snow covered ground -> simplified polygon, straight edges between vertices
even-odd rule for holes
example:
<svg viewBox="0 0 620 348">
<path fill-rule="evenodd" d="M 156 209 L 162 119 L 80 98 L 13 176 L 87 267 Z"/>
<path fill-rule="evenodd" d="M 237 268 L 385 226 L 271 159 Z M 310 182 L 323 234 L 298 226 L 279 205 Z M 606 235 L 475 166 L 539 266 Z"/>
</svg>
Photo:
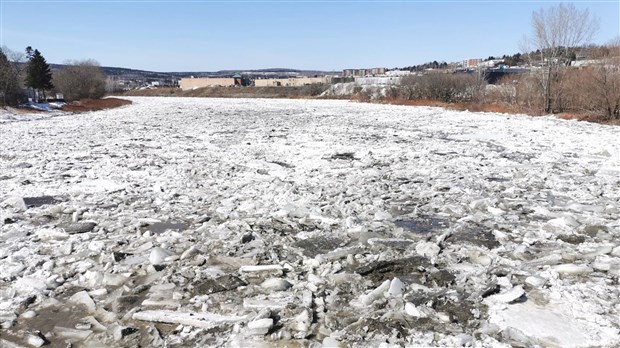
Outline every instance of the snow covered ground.
<svg viewBox="0 0 620 348">
<path fill-rule="evenodd" d="M 41 111 L 47 111 L 45 112 L 38 112 L 35 110 L 29 111 L 25 109 L 16 109 L 11 107 L 4 109 L 0 108 L 0 124 L 10 122 L 27 121 L 38 120 L 56 117 L 61 115 L 65 115 L 68 113 L 50 108 L 48 110 L 42 109 L 38 109 Z"/>
<path fill-rule="evenodd" d="M 337 101 L 235 99 L 131 98 L 134 105 L 106 111 L 16 122 L 7 116 L 0 125 L 0 346 L 30 345 L 127 346 L 322 346 L 491 346 L 610 347 L 620 345 L 620 218 L 620 128 L 549 118 L 447 111 L 439 108 L 390 106 Z"/>
</svg>

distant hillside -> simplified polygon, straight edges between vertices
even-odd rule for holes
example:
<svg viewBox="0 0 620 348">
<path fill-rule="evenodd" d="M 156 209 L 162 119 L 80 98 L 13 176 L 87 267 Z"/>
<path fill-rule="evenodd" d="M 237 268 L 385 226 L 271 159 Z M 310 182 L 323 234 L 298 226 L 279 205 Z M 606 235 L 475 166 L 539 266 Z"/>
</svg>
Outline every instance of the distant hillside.
<svg viewBox="0 0 620 348">
<path fill-rule="evenodd" d="M 304 76 L 327 75 L 337 74 L 340 72 L 332 71 L 306 70 L 301 70 L 282 68 L 259 69 L 249 70 L 222 70 L 213 72 L 203 71 L 177 72 L 156 72 L 117 67 L 108 67 L 104 66 L 100 68 L 106 76 L 130 80 L 160 80 L 179 79 L 185 77 L 222 77 L 231 76 L 238 73 L 260 76 Z M 65 66 L 61 64 L 51 64 L 52 71 L 61 69 Z"/>
</svg>

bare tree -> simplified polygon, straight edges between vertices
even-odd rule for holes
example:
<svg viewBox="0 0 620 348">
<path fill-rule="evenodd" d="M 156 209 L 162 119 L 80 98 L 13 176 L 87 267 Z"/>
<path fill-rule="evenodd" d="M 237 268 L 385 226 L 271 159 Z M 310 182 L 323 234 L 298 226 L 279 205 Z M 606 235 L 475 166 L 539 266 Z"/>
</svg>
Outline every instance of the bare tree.
<svg viewBox="0 0 620 348">
<path fill-rule="evenodd" d="M 17 104 L 21 93 L 20 89 L 21 71 L 20 67 L 24 60 L 24 56 L 17 53 L 5 47 L 0 48 L 0 105 L 13 105 Z"/>
<path fill-rule="evenodd" d="M 606 46 L 606 53 L 597 63 L 592 66 L 585 68 L 582 73 L 583 77 L 574 83 L 575 90 L 585 98 L 590 111 L 595 111 L 599 117 L 605 120 L 616 119 L 620 119 L 620 38 Z M 578 100 L 579 96 L 575 96 L 574 99 Z"/>
<path fill-rule="evenodd" d="M 542 9 L 532 14 L 533 37 L 529 41 L 537 48 L 543 68 L 542 73 L 542 83 L 545 100 L 545 113 L 554 111 L 554 102 L 562 99 L 554 90 L 561 81 L 559 72 L 560 67 L 570 65 L 571 59 L 574 55 L 574 50 L 590 41 L 599 28 L 599 20 L 590 14 L 587 9 L 580 10 L 571 4 L 560 4 L 546 10 Z"/>
<path fill-rule="evenodd" d="M 92 98 L 97 99 L 103 97 L 105 94 L 106 80 L 97 62 L 93 60 L 84 60 L 82 61 L 72 61 L 66 63 L 66 67 L 54 73 L 54 84 L 59 91 L 63 93 L 65 100 L 70 101 L 78 100 L 84 98 Z"/>
</svg>

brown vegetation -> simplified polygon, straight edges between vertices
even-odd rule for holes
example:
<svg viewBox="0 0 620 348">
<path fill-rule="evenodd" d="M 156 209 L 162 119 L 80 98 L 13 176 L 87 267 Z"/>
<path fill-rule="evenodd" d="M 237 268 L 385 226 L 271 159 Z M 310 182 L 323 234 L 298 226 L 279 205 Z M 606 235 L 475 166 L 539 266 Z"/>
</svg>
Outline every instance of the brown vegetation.
<svg viewBox="0 0 620 348">
<path fill-rule="evenodd" d="M 435 100 L 447 103 L 464 102 L 474 102 L 479 100 L 480 98 L 484 81 L 478 77 L 471 74 L 457 74 L 435 73 L 431 73 L 420 76 L 410 76 L 403 78 L 401 89 L 391 89 L 389 96 L 407 100 L 417 99 L 424 100 Z"/>
<path fill-rule="evenodd" d="M 109 109 L 131 104 L 132 102 L 128 100 L 116 98 L 107 98 L 103 99 L 83 99 L 73 102 L 66 104 L 60 109 L 67 112 L 74 112 L 76 113 Z"/>
<path fill-rule="evenodd" d="M 179 88 L 163 88 L 136 90 L 126 92 L 122 95 L 131 96 L 160 96 L 183 97 L 241 98 L 312 98 L 318 96 L 327 89 L 327 85 L 317 84 L 303 86 L 289 87 L 280 86 L 268 87 L 208 87 L 184 91 Z"/>
<path fill-rule="evenodd" d="M 55 88 L 64 95 L 64 99 L 68 101 L 74 101 L 87 98 L 92 99 L 101 99 L 105 94 L 105 78 L 97 62 L 93 60 L 85 60 L 83 61 L 68 62 L 64 68 L 54 73 L 53 78 Z"/>
</svg>

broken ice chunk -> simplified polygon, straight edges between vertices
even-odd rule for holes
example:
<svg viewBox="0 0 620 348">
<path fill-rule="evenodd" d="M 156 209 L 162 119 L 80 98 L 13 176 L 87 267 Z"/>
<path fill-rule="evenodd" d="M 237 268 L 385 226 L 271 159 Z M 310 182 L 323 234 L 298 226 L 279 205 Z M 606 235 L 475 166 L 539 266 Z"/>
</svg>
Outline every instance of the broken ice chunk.
<svg viewBox="0 0 620 348">
<path fill-rule="evenodd" d="M 168 257 L 173 255 L 173 253 L 167 250 L 160 247 L 156 247 L 151 250 L 151 252 L 149 258 L 150 263 L 153 265 L 159 265 L 163 263 L 164 263 L 165 259 Z"/>
<path fill-rule="evenodd" d="M 294 336 L 300 338 L 305 338 L 309 332 L 312 321 L 311 316 L 308 310 L 304 308 L 295 318 L 295 323 L 293 329 L 299 333 Z"/>
<path fill-rule="evenodd" d="M 262 318 L 264 319 L 260 319 L 252 321 L 247 324 L 248 331 L 246 332 L 250 335 L 264 335 L 268 333 L 271 329 L 273 326 L 273 319 L 271 318 Z"/>
<path fill-rule="evenodd" d="M 37 230 L 36 235 L 39 239 L 46 241 L 53 240 L 62 240 L 67 239 L 69 238 L 69 234 L 61 230 L 47 228 L 44 228 Z"/>
<path fill-rule="evenodd" d="M 402 293 L 405 287 L 401 280 L 397 278 L 393 278 L 391 282 L 389 288 L 387 292 L 387 295 L 391 297 L 397 297 L 402 296 Z"/>
<path fill-rule="evenodd" d="M 247 316 L 226 316 L 210 313 L 201 313 L 181 312 L 169 310 L 151 310 L 133 313 L 132 319 L 137 320 L 186 325 L 208 329 L 220 325 L 233 323 L 246 320 Z"/>
<path fill-rule="evenodd" d="M 415 249 L 418 254 L 418 255 L 429 258 L 433 258 L 437 256 L 441 250 L 439 246 L 435 243 L 431 242 L 420 242 L 416 245 Z"/>
<path fill-rule="evenodd" d="M 536 276 L 530 276 L 525 279 L 525 283 L 530 286 L 533 287 L 541 287 L 545 284 L 547 280 L 544 278 Z"/>
<path fill-rule="evenodd" d="M 91 330 L 81 330 L 75 329 L 56 326 L 53 330 L 53 333 L 59 338 L 67 339 L 84 340 L 93 333 Z"/>
<path fill-rule="evenodd" d="M 104 285 L 113 286 L 120 286 L 124 284 L 127 280 L 129 278 L 124 275 L 111 273 L 106 273 L 103 275 L 103 279 L 102 281 Z"/>
<path fill-rule="evenodd" d="M 408 301 L 405 305 L 405 313 L 410 316 L 416 318 L 418 318 L 425 317 L 424 313 L 419 310 L 418 309 L 413 303 L 409 302 Z"/>
<path fill-rule="evenodd" d="M 65 232 L 69 234 L 79 234 L 89 232 L 93 230 L 96 225 L 96 223 L 92 222 L 78 222 L 76 223 L 68 223 L 60 224 L 59 223 L 58 228 L 64 229 Z"/>
<path fill-rule="evenodd" d="M 383 211 L 377 211 L 374 215 L 374 220 L 379 221 L 391 220 L 392 218 L 391 214 L 387 212 Z"/>
<path fill-rule="evenodd" d="M 35 278 L 29 277 L 24 277 L 17 280 L 14 284 L 14 288 L 18 294 L 28 294 L 34 292 L 41 292 L 46 290 L 47 286 L 44 281 Z"/>
<path fill-rule="evenodd" d="M 279 265 L 259 265 L 253 266 L 249 265 L 245 265 L 240 267 L 239 271 L 242 273 L 247 273 L 249 277 L 259 277 L 262 275 L 273 275 L 278 276 L 282 275 L 283 271 L 283 267 Z"/>
<path fill-rule="evenodd" d="M 385 280 L 380 286 L 373 290 L 369 293 L 365 295 L 361 295 L 360 297 L 360 301 L 362 304 L 367 306 L 371 304 L 377 299 L 381 297 L 390 287 L 391 281 L 389 280 Z"/>
<path fill-rule="evenodd" d="M 10 197 L 2 202 L 1 204 L 0 202 L 0 206 L 4 207 L 11 206 L 16 210 L 19 211 L 25 211 L 28 207 L 23 197 L 13 196 L 15 197 Z"/>
<path fill-rule="evenodd" d="M 46 342 L 45 340 L 37 335 L 28 335 L 27 339 L 27 343 L 32 346 L 35 347 L 39 347 L 43 346 Z"/>
<path fill-rule="evenodd" d="M 75 303 L 80 304 L 84 306 L 88 309 L 89 313 L 91 313 L 95 312 L 96 308 L 95 302 L 91 298 L 86 291 L 81 291 L 76 293 L 69 298 L 69 300 Z"/>
<path fill-rule="evenodd" d="M 496 301 L 504 303 L 510 303 L 518 299 L 524 295 L 525 295 L 525 291 L 521 285 L 518 285 L 505 292 L 490 296 L 489 298 Z"/>
<path fill-rule="evenodd" d="M 322 348 L 340 348 L 341 346 L 339 342 L 339 341 L 334 338 L 328 336 L 324 338 L 322 342 Z"/>
<path fill-rule="evenodd" d="M 195 255 L 199 253 L 200 251 L 195 246 L 191 246 L 191 247 L 184 251 L 181 255 L 180 259 L 183 260 Z"/>
<path fill-rule="evenodd" d="M 501 209 L 492 207 L 487 207 L 487 211 L 493 215 L 496 216 L 502 215 L 505 212 Z"/>
<path fill-rule="evenodd" d="M 588 274 L 592 272 L 592 268 L 589 267 L 585 265 L 569 264 L 562 264 L 554 266 L 553 265 L 553 269 L 557 272 L 562 275 L 577 275 Z"/>
<path fill-rule="evenodd" d="M 293 285 L 285 279 L 279 278 L 270 278 L 266 280 L 261 284 L 261 287 L 267 290 L 276 291 L 284 291 L 288 289 Z"/>
</svg>

